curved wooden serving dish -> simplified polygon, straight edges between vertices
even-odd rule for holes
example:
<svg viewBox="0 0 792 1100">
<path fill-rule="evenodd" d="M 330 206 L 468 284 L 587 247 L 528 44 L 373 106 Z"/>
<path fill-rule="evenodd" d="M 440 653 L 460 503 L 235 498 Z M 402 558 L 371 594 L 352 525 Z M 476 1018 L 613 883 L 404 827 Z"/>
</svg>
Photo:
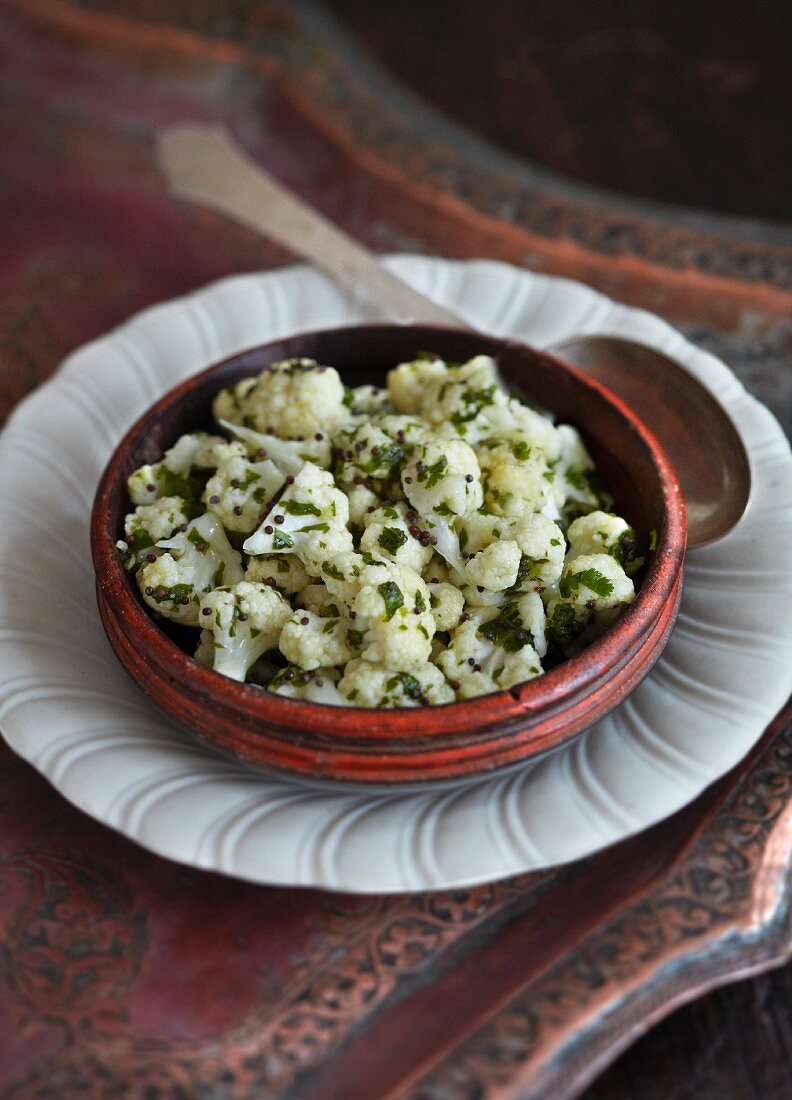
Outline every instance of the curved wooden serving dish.
<svg viewBox="0 0 792 1100">
<path fill-rule="evenodd" d="M 684 503 L 673 466 L 648 429 L 601 385 L 554 358 L 513 342 L 443 327 L 380 325 L 341 328 L 296 336 L 242 352 L 184 382 L 154 405 L 130 430 L 110 459 L 97 491 L 92 518 L 92 548 L 102 622 L 119 659 L 141 688 L 166 712 L 203 739 L 247 763 L 320 781 L 399 785 L 463 779 L 514 766 L 569 741 L 615 707 L 643 679 L 658 658 L 672 630 L 680 601 L 686 529 Z M 604 481 L 615 496 L 617 512 L 631 519 L 648 559 L 635 601 L 606 633 L 583 652 L 529 682 L 480 698 L 444 706 L 378 710 L 328 707 L 285 698 L 221 676 L 197 664 L 153 618 L 123 566 L 115 543 L 123 534 L 123 517 L 131 506 L 126 491 L 127 475 L 144 463 L 155 461 L 181 434 L 210 423 L 212 402 L 218 392 L 280 360 L 306 357 L 336 367 L 347 384 L 384 384 L 387 371 L 425 347 L 451 361 L 465 361 L 477 353 L 498 356 L 504 381 L 581 431 Z M 656 551 L 649 551 L 651 531 L 660 533 Z"/>
<path fill-rule="evenodd" d="M 563 1100 L 577 1095 L 621 1050 L 675 1007 L 717 985 L 782 963 L 792 950 L 792 708 L 785 709 L 742 765 L 668 822 L 583 863 L 472 890 L 383 898 L 263 889 L 165 863 L 69 807 L 34 771 L 1 745 L 0 1007 L 3 1021 L 0 1091 L 13 1097 L 210 1094 L 220 1100 L 381 1100 L 405 1095 L 413 1100 Z M 160 125 L 187 119 L 225 121 L 266 167 L 373 248 L 493 257 L 586 281 L 624 301 L 660 312 L 724 359 L 779 413 L 789 364 L 789 230 L 676 211 L 586 190 L 504 156 L 417 105 L 353 47 L 318 5 L 270 2 L 155 5 L 143 0 L 6 0 L 0 19 L 7 50 L 0 72 L 5 167 L 0 237 L 9 242 L 0 293 L 0 410 L 3 414 L 80 342 L 99 335 L 134 311 L 224 275 L 283 263 L 283 252 L 217 217 L 170 201 L 153 170 L 153 134 Z M 733 991 L 742 1041 L 718 1046 L 717 1071 L 725 1090 L 763 1037 L 755 1000 Z M 651 1066 L 659 1097 L 691 1081 L 690 1068 L 655 1055 Z M 636 1097 L 631 1080 L 611 1070 L 609 1100 Z M 788 1067 L 778 1063 L 774 1079 L 786 1085 Z"/>
</svg>

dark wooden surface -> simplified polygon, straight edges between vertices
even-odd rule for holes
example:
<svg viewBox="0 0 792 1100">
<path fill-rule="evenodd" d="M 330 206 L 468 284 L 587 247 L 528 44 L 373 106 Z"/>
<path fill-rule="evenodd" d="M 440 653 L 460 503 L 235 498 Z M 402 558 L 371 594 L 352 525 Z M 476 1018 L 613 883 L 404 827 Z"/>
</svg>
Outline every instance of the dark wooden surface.
<svg viewBox="0 0 792 1100">
<path fill-rule="evenodd" d="M 675 998 L 725 976 L 737 942 L 744 966 L 758 968 L 782 957 L 789 940 L 782 916 L 750 944 L 730 929 L 746 919 L 770 838 L 788 852 L 792 731 L 787 714 L 744 777 L 732 777 L 657 831 L 559 874 L 526 876 L 489 889 L 385 900 L 255 888 L 167 864 L 126 843 L 68 807 L 33 771 L 2 748 L 0 1023 L 2 1089 L 14 1097 L 209 1096 L 214 1100 L 270 1095 L 371 1100 L 412 1074 L 415 1097 L 522 1096 L 537 1042 L 526 1026 L 559 990 L 536 971 L 553 958 L 574 967 L 562 988 L 574 992 L 581 1006 L 557 1026 L 569 1036 L 596 990 L 616 987 L 637 964 L 627 928 L 653 896 L 653 913 L 674 912 L 668 940 L 693 952 L 710 937 L 725 969 L 681 968 Z M 0 414 L 53 369 L 63 354 L 143 306 L 225 274 L 283 263 L 284 253 L 208 213 L 180 208 L 165 197 L 152 163 L 152 133 L 161 124 L 185 118 L 223 119 L 262 162 L 373 247 L 495 257 L 586 280 L 626 301 L 659 311 L 728 360 L 751 387 L 790 424 L 790 235 L 782 229 L 673 214 L 552 184 L 424 115 L 375 72 L 312 4 L 68 0 L 8 0 L 0 14 L 0 237 Z M 656 1028 L 589 1089 L 596 1098 L 671 1097 L 784 1100 L 790 1093 L 789 972 L 783 972 L 710 995 Z M 584 1079 L 586 1047 L 566 1063 Z M 597 1024 L 606 1059 L 613 1032 Z"/>
<path fill-rule="evenodd" d="M 401 80 L 453 117 L 530 160 L 581 181 L 648 198 L 755 217 L 792 218 L 792 158 L 789 151 L 790 49 L 792 30 L 789 5 L 781 0 L 698 1 L 687 5 L 646 0 L 492 0 L 483 7 L 481 0 L 401 0 L 396 4 L 373 3 L 369 0 L 331 0 L 332 9 Z"/>
</svg>

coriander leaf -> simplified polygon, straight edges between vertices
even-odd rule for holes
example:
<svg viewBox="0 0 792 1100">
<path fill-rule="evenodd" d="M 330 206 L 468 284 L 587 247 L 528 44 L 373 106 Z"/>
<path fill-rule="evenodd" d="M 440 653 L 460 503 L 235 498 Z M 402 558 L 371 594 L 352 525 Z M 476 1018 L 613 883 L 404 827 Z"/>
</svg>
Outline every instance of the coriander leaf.
<svg viewBox="0 0 792 1100">
<path fill-rule="evenodd" d="M 384 601 L 386 613 L 386 620 L 390 620 L 397 611 L 404 606 L 404 597 L 402 591 L 394 581 L 388 581 L 378 586 L 378 590 Z"/>
<path fill-rule="evenodd" d="M 482 624 L 477 631 L 478 635 L 491 641 L 502 648 L 511 653 L 520 651 L 527 644 L 534 645 L 535 641 L 531 631 L 523 627 L 519 612 L 519 606 L 515 603 L 506 603 L 496 617 Z"/>
<path fill-rule="evenodd" d="M 444 475 L 444 472 L 448 464 L 447 458 L 444 454 L 434 463 L 428 467 L 421 469 L 417 476 L 417 480 L 422 483 L 426 482 L 426 488 L 433 488 Z"/>
<path fill-rule="evenodd" d="M 585 623 L 578 621 L 573 607 L 569 604 L 557 603 L 547 621 L 547 634 L 550 641 L 563 648 L 568 647 L 582 632 L 585 628 Z"/>
<path fill-rule="evenodd" d="M 310 515 L 321 516 L 321 511 L 317 506 L 311 503 L 300 502 L 291 500 L 285 501 L 282 500 L 280 505 L 284 511 L 291 515 Z"/>
<path fill-rule="evenodd" d="M 208 546 L 203 536 L 194 528 L 190 530 L 190 531 L 187 537 L 189 542 L 202 554 L 206 554 L 208 550 Z"/>
<path fill-rule="evenodd" d="M 566 599 L 583 585 L 600 597 L 607 597 L 611 595 L 614 587 L 613 582 L 598 570 L 593 567 L 576 573 L 564 575 L 559 582 L 559 594 Z"/>
<path fill-rule="evenodd" d="M 380 535 L 378 539 L 378 543 L 382 548 L 391 553 L 396 553 L 400 547 L 404 545 L 408 539 L 408 535 L 399 528 L 385 527 Z"/>
</svg>

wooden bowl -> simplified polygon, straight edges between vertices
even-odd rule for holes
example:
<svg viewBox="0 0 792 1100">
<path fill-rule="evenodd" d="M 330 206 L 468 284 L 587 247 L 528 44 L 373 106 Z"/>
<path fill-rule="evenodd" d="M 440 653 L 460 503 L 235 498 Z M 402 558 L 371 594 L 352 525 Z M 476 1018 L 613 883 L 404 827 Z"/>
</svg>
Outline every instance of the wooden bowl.
<svg viewBox="0 0 792 1100">
<path fill-rule="evenodd" d="M 172 389 L 134 424 L 111 457 L 98 487 L 92 514 L 91 539 L 101 619 L 117 656 L 134 680 L 169 716 L 213 746 L 249 764 L 302 779 L 349 784 L 420 784 L 469 778 L 518 765 L 570 740 L 610 711 L 635 688 L 657 660 L 671 632 L 679 606 L 686 535 L 685 514 L 680 488 L 671 463 L 648 429 L 613 394 L 555 358 L 517 344 L 468 332 L 423 326 L 366 325 L 297 335 L 238 353 Z M 180 435 L 210 422 L 212 400 L 218 391 L 280 359 L 305 356 L 336 367 L 347 384 L 383 383 L 387 371 L 423 348 L 456 362 L 480 353 L 498 356 L 505 380 L 581 431 L 603 478 L 616 499 L 616 510 L 631 520 L 645 546 L 653 529 L 660 539 L 650 556 L 635 600 L 610 630 L 581 653 L 533 680 L 498 693 L 441 706 L 381 710 L 330 707 L 287 698 L 226 678 L 196 663 L 180 645 L 185 629 L 154 621 L 115 549 L 129 505 L 126 477 L 142 463 L 155 461 Z M 198 632 L 189 631 L 193 649 Z"/>
</svg>

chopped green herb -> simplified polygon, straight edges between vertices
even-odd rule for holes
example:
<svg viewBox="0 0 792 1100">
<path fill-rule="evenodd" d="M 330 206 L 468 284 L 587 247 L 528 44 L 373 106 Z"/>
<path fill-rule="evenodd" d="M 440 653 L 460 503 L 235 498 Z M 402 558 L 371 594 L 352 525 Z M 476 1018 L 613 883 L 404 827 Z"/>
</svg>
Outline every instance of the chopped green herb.
<svg viewBox="0 0 792 1100">
<path fill-rule="evenodd" d="M 329 524 L 325 522 L 307 525 L 296 529 L 296 533 L 304 533 L 314 531 L 320 531 L 327 532 L 329 529 Z"/>
<path fill-rule="evenodd" d="M 142 527 L 138 527 L 133 533 L 128 536 L 128 547 L 130 551 L 136 553 L 153 545 L 154 541 L 148 531 Z"/>
<path fill-rule="evenodd" d="M 478 635 L 491 641 L 510 653 L 517 652 L 529 644 L 534 646 L 534 638 L 532 632 L 523 626 L 520 617 L 519 607 L 517 603 L 506 603 L 495 617 L 480 626 L 477 631 Z"/>
<path fill-rule="evenodd" d="M 273 550 L 281 550 L 288 549 L 294 546 L 294 542 L 290 535 L 277 529 L 275 529 L 273 536 Z"/>
<path fill-rule="evenodd" d="M 586 492 L 588 489 L 588 484 L 583 471 L 579 465 L 573 464 L 565 469 L 564 474 L 566 481 L 575 489 L 580 492 Z"/>
<path fill-rule="evenodd" d="M 324 561 L 322 564 L 322 572 L 326 575 L 331 577 L 342 582 L 345 578 L 344 574 L 336 565 L 329 561 Z"/>
<path fill-rule="evenodd" d="M 426 482 L 426 489 L 433 488 L 444 475 L 444 472 L 448 465 L 448 460 L 444 454 L 434 463 L 428 467 L 423 467 L 417 475 L 418 482 Z"/>
<path fill-rule="evenodd" d="M 442 502 L 434 507 L 434 512 L 442 516 L 447 517 L 451 517 L 455 514 L 446 503 Z"/>
<path fill-rule="evenodd" d="M 179 475 L 170 470 L 164 463 L 160 462 L 154 468 L 156 481 L 162 485 L 162 496 L 177 496 L 192 502 L 198 501 L 205 485 L 199 477 Z"/>
<path fill-rule="evenodd" d="M 359 648 L 362 644 L 363 640 L 363 636 L 361 632 L 353 629 L 349 629 L 346 636 L 348 644 L 350 648 Z"/>
<path fill-rule="evenodd" d="M 426 604 L 421 592 L 416 590 L 415 599 L 415 609 L 422 613 L 426 610 Z"/>
<path fill-rule="evenodd" d="M 391 677 L 386 683 L 385 687 L 387 691 L 391 692 L 400 687 L 405 696 L 416 697 L 421 694 L 421 689 L 419 681 L 412 675 L 406 672 L 400 672 Z"/>
<path fill-rule="evenodd" d="M 388 581 L 378 586 L 378 590 L 384 601 L 386 613 L 386 620 L 390 620 L 397 611 L 404 606 L 404 599 L 402 591 L 394 581 Z"/>
<path fill-rule="evenodd" d="M 366 463 L 354 463 L 356 469 L 366 474 L 375 475 L 380 471 L 391 471 L 398 466 L 404 456 L 404 449 L 400 444 L 393 443 L 379 449 L 377 454 L 372 456 Z"/>
<path fill-rule="evenodd" d="M 557 603 L 547 621 L 547 634 L 550 641 L 563 648 L 567 647 L 585 630 L 585 622 L 578 621 L 575 610 L 571 605 L 563 603 Z"/>
<path fill-rule="evenodd" d="M 192 584 L 183 583 L 175 585 L 169 588 L 161 587 L 155 588 L 153 595 L 155 602 L 160 603 L 167 601 L 172 601 L 175 603 L 186 597 L 192 597 L 194 588 Z"/>
<path fill-rule="evenodd" d="M 391 553 L 396 553 L 400 547 L 404 545 L 408 540 L 408 535 L 399 528 L 385 527 L 380 535 L 378 539 L 378 544 L 385 550 Z"/>
<path fill-rule="evenodd" d="M 260 475 L 255 470 L 251 469 L 247 471 L 245 478 L 237 487 L 241 490 L 246 490 L 251 485 L 260 479 Z"/>
<path fill-rule="evenodd" d="M 280 573 L 288 573 L 290 570 L 290 563 L 282 559 L 277 562 L 277 571 Z"/>
<path fill-rule="evenodd" d="M 657 549 L 658 544 L 659 540 L 658 533 L 656 529 L 652 529 L 650 533 L 649 549 L 653 551 Z"/>
<path fill-rule="evenodd" d="M 525 461 L 530 457 L 531 449 L 529 445 L 524 441 L 518 441 L 512 445 L 512 452 L 515 458 L 519 461 Z"/>
<path fill-rule="evenodd" d="M 493 404 L 496 386 L 493 385 L 478 391 L 467 389 L 461 394 L 464 405 L 464 411 L 457 411 L 449 418 L 459 434 L 464 434 L 463 425 L 475 419 L 483 408 Z"/>
<path fill-rule="evenodd" d="M 286 501 L 282 500 L 280 505 L 287 514 L 294 515 L 310 515 L 321 516 L 321 511 L 317 506 L 311 503 L 291 500 Z"/>
<path fill-rule="evenodd" d="M 607 597 L 611 595 L 614 587 L 613 582 L 598 570 L 593 567 L 585 570 L 571 574 L 564 574 L 559 581 L 559 594 L 566 599 L 583 585 L 600 597 Z"/>
<path fill-rule="evenodd" d="M 189 532 L 187 537 L 189 542 L 202 554 L 206 554 L 208 550 L 208 546 L 203 536 L 194 527 Z"/>
</svg>

